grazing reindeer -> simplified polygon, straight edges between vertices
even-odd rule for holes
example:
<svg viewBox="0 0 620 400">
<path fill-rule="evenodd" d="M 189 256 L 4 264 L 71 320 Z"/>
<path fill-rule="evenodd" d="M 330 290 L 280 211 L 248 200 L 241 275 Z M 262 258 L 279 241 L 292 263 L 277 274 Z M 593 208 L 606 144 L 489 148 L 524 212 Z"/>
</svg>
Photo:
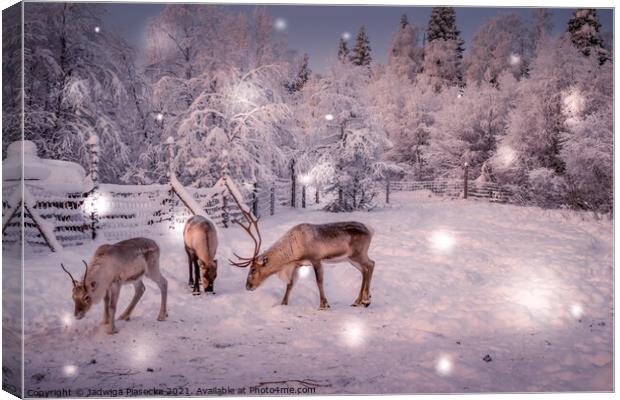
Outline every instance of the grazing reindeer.
<svg viewBox="0 0 620 400">
<path fill-rule="evenodd" d="M 252 214 L 244 209 L 231 190 L 232 196 L 248 223 L 247 226 L 235 220 L 251 237 L 255 245 L 254 254 L 250 257 L 242 257 L 235 255 L 240 261 L 236 262 L 230 261 L 232 265 L 245 268 L 250 267 L 246 283 L 246 290 L 254 290 L 268 277 L 276 273 L 287 283 L 286 291 L 282 300 L 281 305 L 287 305 L 289 296 L 296 279 L 296 269 L 302 265 L 313 265 L 320 296 L 320 309 L 330 308 L 323 289 L 323 263 L 333 263 L 347 260 L 362 273 L 362 283 L 359 293 L 352 306 L 358 306 L 362 304 L 367 308 L 370 304 L 370 285 L 375 263 L 367 254 L 373 233 L 369 227 L 359 222 L 340 222 L 316 225 L 305 223 L 294 226 L 268 249 L 260 254 L 261 236 L 258 227 L 258 218 L 253 218 Z M 256 232 L 256 237 L 252 232 L 252 226 Z"/>
<path fill-rule="evenodd" d="M 218 264 L 214 257 L 218 246 L 217 232 L 213 223 L 208 219 L 202 216 L 197 215 L 189 218 L 185 225 L 183 233 L 185 248 L 188 257 L 189 271 L 189 285 L 193 287 L 193 294 L 200 295 L 199 281 L 201 280 L 205 292 L 213 292 L 213 285 L 217 275 L 217 270 Z M 192 265 L 194 266 L 193 271 L 192 275 Z"/>
<path fill-rule="evenodd" d="M 117 302 L 119 298 L 121 286 L 125 284 L 132 283 L 135 289 L 134 296 L 126 310 L 119 316 L 118 320 L 129 320 L 131 313 L 145 291 L 145 287 L 142 281 L 144 275 L 158 284 L 161 294 L 161 302 L 158 320 L 162 321 L 166 319 L 167 281 L 161 274 L 159 266 L 159 259 L 160 251 L 158 245 L 152 240 L 144 238 L 134 238 L 110 245 L 106 244 L 98 247 L 88 265 L 84 260 L 85 268 L 84 275 L 80 281 L 75 280 L 61 263 L 62 268 L 71 278 L 73 286 L 72 296 L 75 304 L 75 316 L 79 321 L 89 311 L 92 305 L 104 299 L 104 317 L 102 323 L 108 325 L 107 333 L 112 334 L 117 333 L 114 322 Z"/>
</svg>

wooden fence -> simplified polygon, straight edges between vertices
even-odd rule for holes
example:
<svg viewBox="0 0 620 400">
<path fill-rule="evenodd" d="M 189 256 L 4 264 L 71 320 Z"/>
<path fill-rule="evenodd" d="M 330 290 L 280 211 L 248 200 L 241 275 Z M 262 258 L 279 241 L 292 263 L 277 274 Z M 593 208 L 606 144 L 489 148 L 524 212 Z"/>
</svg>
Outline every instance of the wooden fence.
<svg viewBox="0 0 620 400">
<path fill-rule="evenodd" d="M 506 203 L 512 202 L 513 196 L 512 192 L 506 187 L 493 183 L 481 183 L 473 181 L 468 182 L 460 180 L 435 180 L 433 181 L 387 181 L 385 186 L 386 202 L 389 203 L 390 199 L 390 193 L 398 191 L 415 191 L 426 190 L 436 195 L 457 198 L 471 198 L 480 199 L 492 202 Z"/>
</svg>

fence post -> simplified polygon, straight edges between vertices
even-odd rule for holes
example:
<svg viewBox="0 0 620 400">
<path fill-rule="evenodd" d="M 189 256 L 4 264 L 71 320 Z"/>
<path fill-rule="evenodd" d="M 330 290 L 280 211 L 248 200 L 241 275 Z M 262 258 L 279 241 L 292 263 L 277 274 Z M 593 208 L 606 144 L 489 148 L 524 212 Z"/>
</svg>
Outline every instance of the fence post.
<svg viewBox="0 0 620 400">
<path fill-rule="evenodd" d="M 468 170 L 469 166 L 468 162 L 465 162 L 464 167 L 464 190 L 463 195 L 464 199 L 467 199 L 468 197 Z"/>
<path fill-rule="evenodd" d="M 317 186 L 315 189 L 315 203 L 318 204 L 320 203 L 319 193 L 319 189 Z"/>
<path fill-rule="evenodd" d="M 390 181 L 389 176 L 386 180 L 386 204 L 389 204 L 390 200 Z"/>
<path fill-rule="evenodd" d="M 302 208 L 306 208 L 306 187 L 304 184 L 302 187 Z"/>
<path fill-rule="evenodd" d="M 93 133 L 87 141 L 87 145 L 90 156 L 89 175 L 94 186 L 90 192 L 91 201 L 93 201 L 93 205 L 91 215 L 91 230 L 92 240 L 95 240 L 97 235 L 97 231 L 99 227 L 99 221 L 96 208 L 99 183 L 99 172 L 98 168 L 99 158 L 99 139 L 97 135 Z"/>
<path fill-rule="evenodd" d="M 173 165 L 174 157 L 174 139 L 171 135 L 165 142 L 168 148 L 168 165 L 169 163 L 168 176 L 170 182 L 171 178 L 174 174 L 174 169 Z"/>
<path fill-rule="evenodd" d="M 257 194 L 258 190 L 258 183 L 254 182 L 253 186 L 252 197 L 252 211 L 255 217 L 258 217 L 258 198 Z"/>
<path fill-rule="evenodd" d="M 167 198 L 168 204 L 167 211 L 169 215 L 169 229 L 175 229 L 175 219 L 174 212 L 175 196 L 174 191 L 172 187 L 172 179 L 174 176 L 173 159 L 174 161 L 174 138 L 170 135 L 165 142 L 168 152 L 168 167 L 167 176 L 169 184 L 168 199 Z"/>
<path fill-rule="evenodd" d="M 227 197 L 225 191 L 221 191 L 222 199 L 222 223 L 225 228 L 228 228 L 229 224 L 229 213 L 227 201 Z"/>
<path fill-rule="evenodd" d="M 291 162 L 291 207 L 295 208 L 296 206 L 296 180 L 295 163 L 295 159 L 292 159 Z"/>
<path fill-rule="evenodd" d="M 272 217 L 275 213 L 275 188 L 272 186 L 270 189 L 270 215 L 272 215 Z"/>
</svg>

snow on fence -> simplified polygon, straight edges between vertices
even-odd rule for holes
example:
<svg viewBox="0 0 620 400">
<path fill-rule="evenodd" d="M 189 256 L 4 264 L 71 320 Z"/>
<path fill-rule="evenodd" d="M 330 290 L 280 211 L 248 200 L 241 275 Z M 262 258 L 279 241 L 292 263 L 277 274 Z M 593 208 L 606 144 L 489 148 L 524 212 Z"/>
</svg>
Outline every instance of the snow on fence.
<svg viewBox="0 0 620 400">
<path fill-rule="evenodd" d="M 456 198 L 460 197 L 482 199 L 492 202 L 508 203 L 512 201 L 512 192 L 507 188 L 495 183 L 488 182 L 482 183 L 474 181 L 465 182 L 461 180 L 437 180 L 433 181 L 388 181 L 386 185 L 386 199 L 389 203 L 389 193 L 395 191 L 412 191 L 427 190 L 436 195 Z"/>
</svg>

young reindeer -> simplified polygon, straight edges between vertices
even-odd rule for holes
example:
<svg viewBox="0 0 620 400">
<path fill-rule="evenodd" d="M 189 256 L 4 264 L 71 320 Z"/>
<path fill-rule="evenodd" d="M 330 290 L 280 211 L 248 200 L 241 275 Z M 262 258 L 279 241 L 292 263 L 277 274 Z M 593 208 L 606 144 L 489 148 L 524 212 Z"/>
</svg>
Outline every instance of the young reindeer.
<svg viewBox="0 0 620 400">
<path fill-rule="evenodd" d="M 281 305 L 287 305 L 289 296 L 296 279 L 297 268 L 303 265 L 311 265 L 314 269 L 315 275 L 320 297 L 320 309 L 328 309 L 329 305 L 323 289 L 323 263 L 335 263 L 347 260 L 362 273 L 362 281 L 360 291 L 352 306 L 358 306 L 362 304 L 367 308 L 370 304 L 370 285 L 375 263 L 367 255 L 373 233 L 370 227 L 358 222 L 340 222 L 314 225 L 305 223 L 294 226 L 269 248 L 260 254 L 261 237 L 258 225 L 258 218 L 254 218 L 251 213 L 244 208 L 229 187 L 231 195 L 247 221 L 247 226 L 235 220 L 250 236 L 255 246 L 252 257 L 241 257 L 235 254 L 239 261 L 230 261 L 232 265 L 244 268 L 250 267 L 246 283 L 246 290 L 254 290 L 268 277 L 276 273 L 288 284 Z M 256 232 L 256 238 L 252 232 L 252 226 Z"/>
<path fill-rule="evenodd" d="M 134 296 L 125 311 L 119 316 L 118 320 L 129 320 L 132 311 L 146 290 L 141 278 L 145 276 L 154 281 L 159 287 L 161 294 L 160 310 L 157 319 L 162 322 L 166 317 L 167 281 L 160 272 L 159 263 L 160 250 L 155 241 L 145 238 L 134 238 L 110 245 L 106 244 L 98 247 L 88 264 L 84 261 L 85 269 L 84 274 L 80 281 L 75 280 L 61 263 L 61 268 L 68 274 L 72 281 L 73 287 L 72 297 L 75 305 L 75 318 L 81 320 L 94 304 L 104 300 L 104 315 L 102 324 L 108 325 L 107 333 L 112 334 L 117 333 L 114 322 L 117 302 L 119 298 L 121 286 L 130 283 L 134 285 L 135 291 Z"/>
<path fill-rule="evenodd" d="M 213 292 L 214 281 L 217 276 L 217 270 L 218 264 L 214 257 L 218 246 L 217 232 L 213 223 L 208 219 L 202 216 L 196 215 L 189 218 L 186 223 L 184 229 L 183 234 L 185 249 L 188 257 L 189 271 L 189 285 L 193 287 L 193 295 L 200 295 L 200 290 L 199 283 L 201 280 L 205 292 Z M 192 275 L 192 266 L 194 267 Z M 202 271 L 202 278 L 200 273 Z"/>
</svg>

